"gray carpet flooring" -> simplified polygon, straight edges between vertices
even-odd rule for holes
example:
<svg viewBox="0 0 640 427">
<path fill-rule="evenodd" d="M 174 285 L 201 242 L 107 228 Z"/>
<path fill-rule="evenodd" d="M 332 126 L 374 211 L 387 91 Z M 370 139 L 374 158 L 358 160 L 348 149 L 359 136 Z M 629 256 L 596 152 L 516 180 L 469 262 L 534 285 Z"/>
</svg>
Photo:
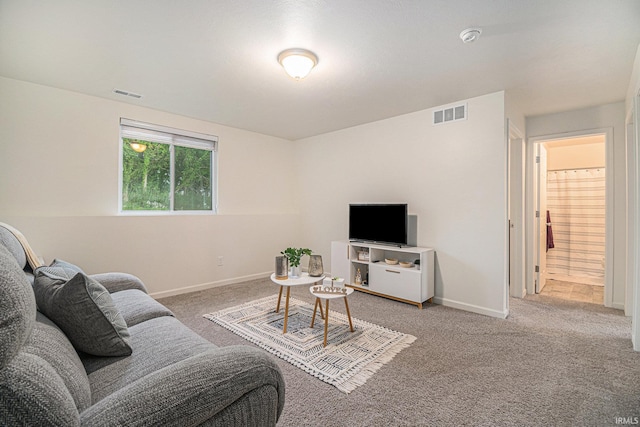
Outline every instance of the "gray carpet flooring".
<svg viewBox="0 0 640 427">
<path fill-rule="evenodd" d="M 631 341 L 631 321 L 620 311 L 589 303 L 569 301 L 536 295 L 510 300 L 510 316 L 505 321 L 428 303 L 424 309 L 374 296 L 356 292 L 348 298 L 352 317 L 416 336 L 418 340 L 402 351 L 363 385 L 348 395 L 279 359 L 286 383 L 286 402 L 279 426 L 562 426 L 607 426 L 640 419 L 640 354 L 633 351 Z M 185 324 L 217 345 L 251 344 L 229 331 L 206 319 L 201 315 L 277 293 L 278 288 L 267 279 L 263 279 L 160 299 Z M 292 297 L 314 303 L 307 287 L 292 288 Z M 344 311 L 344 304 L 333 304 L 331 310 Z"/>
</svg>

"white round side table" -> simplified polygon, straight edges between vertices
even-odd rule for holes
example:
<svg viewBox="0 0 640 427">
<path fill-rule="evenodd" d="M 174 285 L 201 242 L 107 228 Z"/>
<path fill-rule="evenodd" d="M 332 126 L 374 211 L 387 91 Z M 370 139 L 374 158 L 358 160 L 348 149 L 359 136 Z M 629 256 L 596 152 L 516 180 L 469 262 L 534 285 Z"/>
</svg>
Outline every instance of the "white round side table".
<svg viewBox="0 0 640 427">
<path fill-rule="evenodd" d="M 308 275 L 308 273 L 302 273 L 300 277 L 296 278 L 290 278 L 282 280 L 275 277 L 275 272 L 270 277 L 275 284 L 280 285 L 280 287 L 277 306 L 275 312 L 279 312 L 283 288 L 283 287 L 287 287 L 284 319 L 283 334 L 287 332 L 287 327 L 289 303 L 290 291 L 292 286 L 308 285 L 323 281 L 325 276 L 313 277 Z"/>
<path fill-rule="evenodd" d="M 344 289 L 346 292 L 335 292 L 319 290 L 315 289 L 333 289 L 331 288 L 325 288 L 317 286 L 311 286 L 309 290 L 316 298 L 313 315 L 310 327 L 313 328 L 318 307 L 320 307 L 321 316 L 323 308 L 320 300 L 325 300 L 326 308 L 325 306 L 324 323 L 324 337 L 323 346 L 326 347 L 327 343 L 327 339 L 329 315 L 329 300 L 342 298 L 344 299 L 347 316 L 349 321 L 350 331 L 354 332 L 353 326 L 347 299 L 350 294 L 354 292 L 354 288 L 336 288 L 339 289 Z"/>
</svg>

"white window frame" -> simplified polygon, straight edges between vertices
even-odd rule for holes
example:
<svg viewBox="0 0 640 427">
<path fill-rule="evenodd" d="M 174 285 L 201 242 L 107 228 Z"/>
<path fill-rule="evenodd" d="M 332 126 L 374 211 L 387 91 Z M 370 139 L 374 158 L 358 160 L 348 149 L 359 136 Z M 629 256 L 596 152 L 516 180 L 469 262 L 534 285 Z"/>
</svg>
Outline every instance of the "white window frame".
<svg viewBox="0 0 640 427">
<path fill-rule="evenodd" d="M 217 185 L 218 157 L 217 153 L 218 147 L 218 137 L 216 136 L 137 121 L 125 118 L 120 118 L 119 152 L 118 203 L 118 211 L 120 215 L 202 215 L 216 214 L 218 210 L 218 190 Z M 123 194 L 123 138 L 143 139 L 152 142 L 168 144 L 170 148 L 170 208 L 166 210 L 123 210 L 122 198 Z M 174 187 L 175 183 L 174 158 L 174 146 L 193 148 L 211 151 L 212 157 L 210 174 L 211 178 L 212 206 L 211 210 L 174 210 Z"/>
</svg>

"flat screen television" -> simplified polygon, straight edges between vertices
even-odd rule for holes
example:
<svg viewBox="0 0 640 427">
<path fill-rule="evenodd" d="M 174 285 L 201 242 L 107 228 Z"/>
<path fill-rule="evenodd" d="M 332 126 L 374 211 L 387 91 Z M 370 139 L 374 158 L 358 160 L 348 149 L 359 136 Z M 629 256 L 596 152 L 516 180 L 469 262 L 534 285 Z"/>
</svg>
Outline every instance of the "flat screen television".
<svg viewBox="0 0 640 427">
<path fill-rule="evenodd" d="M 349 240 L 354 241 L 370 242 L 402 246 L 408 245 L 408 211 L 407 204 L 349 204 Z"/>
</svg>

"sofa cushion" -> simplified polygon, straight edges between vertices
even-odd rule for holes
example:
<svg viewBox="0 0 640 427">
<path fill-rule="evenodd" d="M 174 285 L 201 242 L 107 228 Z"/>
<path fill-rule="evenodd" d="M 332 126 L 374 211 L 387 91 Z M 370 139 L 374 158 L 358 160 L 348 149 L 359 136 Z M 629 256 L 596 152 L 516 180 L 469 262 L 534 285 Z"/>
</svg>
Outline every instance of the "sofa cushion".
<svg viewBox="0 0 640 427">
<path fill-rule="evenodd" d="M 100 273 L 89 275 L 100 283 L 112 294 L 121 291 L 131 289 L 137 289 L 145 293 L 148 293 L 146 287 L 140 279 L 132 274 L 119 272 L 113 272 L 109 273 Z"/>
<path fill-rule="evenodd" d="M 108 291 L 98 282 L 82 273 L 76 273 L 73 277 L 68 276 L 74 271 L 60 267 L 39 267 L 36 271 L 34 289 L 37 303 L 40 310 L 63 330 L 76 349 L 83 352 L 99 356 L 123 356 L 130 355 L 132 350 L 129 341 L 129 333 L 126 323 L 114 304 Z"/>
<path fill-rule="evenodd" d="M 79 412 L 76 407 L 74 400 L 61 378 L 50 364 L 36 355 L 20 352 L 7 366 L 0 370 L 0 424 L 10 426 L 80 426 Z"/>
<path fill-rule="evenodd" d="M 90 406 L 91 400 L 89 381 L 83 365 L 75 349 L 60 328 L 39 311 L 36 316 L 36 322 L 31 334 L 23 348 L 23 352 L 37 356 L 49 363 L 60 377 L 73 398 L 76 407 L 80 412 Z"/>
<path fill-rule="evenodd" d="M 8 229 L 1 225 L 0 226 L 0 244 L 4 245 L 18 263 L 20 269 L 24 270 L 27 264 L 27 259 L 26 254 L 20 242 L 14 234 Z"/>
<path fill-rule="evenodd" d="M 274 426 L 284 406 L 285 384 L 276 361 L 263 350 L 246 346 L 229 346 L 203 352 L 153 372 L 138 381 L 132 382 L 116 392 L 97 402 L 81 414 L 81 424 L 94 427 L 133 426 L 156 426 L 169 427 L 202 426 Z"/>
<path fill-rule="evenodd" d="M 0 370 L 4 368 L 18 353 L 29 336 L 35 322 L 36 312 L 36 304 L 32 288 L 14 257 L 4 245 L 0 243 Z"/>
<path fill-rule="evenodd" d="M 128 327 L 138 324 L 156 317 L 169 316 L 173 316 L 173 313 L 167 308 L 155 300 L 146 293 L 136 289 L 131 289 L 110 294 L 116 307 L 122 315 Z"/>
<path fill-rule="evenodd" d="M 202 352 L 218 348 L 188 328 L 179 321 L 173 317 L 164 316 L 152 319 L 131 327 L 130 329 L 133 352 L 131 356 L 119 358 L 104 358 L 85 355 L 80 355 L 88 375 L 91 387 L 92 401 L 94 403 L 135 381 L 163 368 Z"/>
</svg>

